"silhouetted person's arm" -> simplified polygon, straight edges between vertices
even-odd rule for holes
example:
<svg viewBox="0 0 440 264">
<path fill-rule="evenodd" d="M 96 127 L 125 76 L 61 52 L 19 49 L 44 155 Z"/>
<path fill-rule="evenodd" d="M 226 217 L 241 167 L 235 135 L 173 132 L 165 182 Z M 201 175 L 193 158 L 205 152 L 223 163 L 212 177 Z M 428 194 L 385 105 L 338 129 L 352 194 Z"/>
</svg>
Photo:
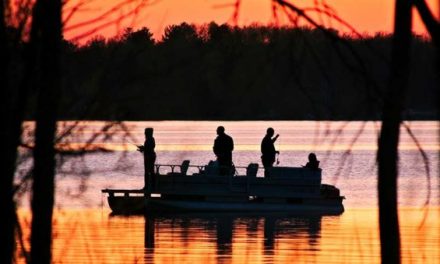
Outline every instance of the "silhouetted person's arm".
<svg viewBox="0 0 440 264">
<path fill-rule="evenodd" d="M 278 133 L 272 140 L 272 144 L 274 144 L 277 139 L 278 139 L 279 135 Z M 279 151 L 275 151 L 275 154 L 279 154 L 280 152 Z"/>
<path fill-rule="evenodd" d="M 234 139 L 230 138 L 231 149 L 231 153 L 234 149 L 234 145 L 233 140 Z"/>
<path fill-rule="evenodd" d="M 219 144 L 218 140 L 219 141 L 217 137 L 214 142 L 213 150 L 214 154 L 218 157 L 220 153 L 219 152 Z"/>
<path fill-rule="evenodd" d="M 149 153 L 154 153 L 155 151 L 155 140 L 153 136 L 151 139 L 151 141 L 148 147 L 147 151 L 151 152 Z"/>
</svg>

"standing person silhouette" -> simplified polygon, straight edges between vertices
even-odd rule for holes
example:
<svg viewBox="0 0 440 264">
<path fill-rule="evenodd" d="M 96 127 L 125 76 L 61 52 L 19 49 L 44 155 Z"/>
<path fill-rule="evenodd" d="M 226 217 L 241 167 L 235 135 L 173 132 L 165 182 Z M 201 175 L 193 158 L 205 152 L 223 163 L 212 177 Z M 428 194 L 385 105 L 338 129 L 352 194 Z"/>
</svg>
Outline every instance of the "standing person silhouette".
<svg viewBox="0 0 440 264">
<path fill-rule="evenodd" d="M 261 157 L 263 165 L 265 169 L 265 177 L 269 177 L 268 168 L 274 167 L 273 166 L 274 161 L 275 163 L 275 158 L 276 154 L 279 154 L 279 151 L 276 151 L 274 145 L 275 141 L 278 139 L 279 135 L 278 133 L 274 138 L 272 138 L 274 134 L 274 129 L 270 127 L 269 127 L 266 134 L 261 143 L 261 151 L 262 155 Z"/>
<path fill-rule="evenodd" d="M 231 173 L 232 165 L 232 152 L 234 148 L 233 138 L 225 133 L 225 129 L 222 125 L 217 128 L 217 137 L 214 142 L 213 150 L 217 158 L 218 163 L 220 168 L 220 175 L 226 175 Z"/>
<path fill-rule="evenodd" d="M 319 164 L 320 162 L 317 158 L 315 153 L 310 153 L 308 156 L 308 160 L 309 160 L 305 166 L 304 167 L 314 170 L 319 170 Z"/>
<path fill-rule="evenodd" d="M 144 135 L 145 133 L 145 140 L 144 145 L 142 145 L 138 146 L 138 151 L 142 152 L 144 155 L 144 167 L 145 171 L 144 176 L 145 185 L 144 189 L 147 190 L 147 189 L 151 189 L 153 180 L 154 172 L 154 166 L 156 158 L 155 147 L 155 140 L 153 136 L 153 128 L 145 128 Z"/>
</svg>

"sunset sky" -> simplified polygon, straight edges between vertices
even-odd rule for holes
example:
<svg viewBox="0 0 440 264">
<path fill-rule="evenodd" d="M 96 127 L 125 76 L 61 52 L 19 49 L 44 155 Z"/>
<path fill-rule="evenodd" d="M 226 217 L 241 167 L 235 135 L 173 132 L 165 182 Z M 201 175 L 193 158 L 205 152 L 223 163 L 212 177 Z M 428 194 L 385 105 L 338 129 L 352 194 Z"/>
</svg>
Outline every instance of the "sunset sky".
<svg viewBox="0 0 440 264">
<path fill-rule="evenodd" d="M 242 0 L 240 5 L 237 20 L 233 19 L 235 0 L 98 0 L 92 1 L 72 0 L 66 6 L 64 12 L 65 19 L 74 11 L 72 16 L 67 22 L 65 28 L 65 38 L 71 39 L 79 38 L 79 42 L 87 41 L 91 36 L 100 35 L 111 37 L 120 32 L 127 27 L 140 28 L 145 26 L 149 28 L 156 39 L 160 39 L 166 26 L 173 24 L 179 24 L 183 22 L 198 24 L 208 23 L 212 21 L 219 23 L 236 23 L 241 26 L 256 23 L 264 25 L 276 22 L 272 13 L 271 0 Z M 314 7 L 323 7 L 323 3 L 331 6 L 339 17 L 346 21 L 360 33 L 373 34 L 377 32 L 391 32 L 393 26 L 394 0 L 292 0 L 291 2 L 301 8 Z M 348 28 L 325 16 L 321 18 L 312 12 L 310 13 L 318 22 L 322 21 L 325 26 L 331 26 L 342 32 L 351 32 Z M 413 28 L 416 33 L 424 34 L 425 30 L 417 15 Z M 282 24 L 291 23 L 279 8 L 278 23 Z M 437 14 L 438 8 L 438 0 L 428 0 L 432 10 Z M 304 20 L 300 20 L 300 24 L 304 24 Z M 108 10 L 112 11 L 105 15 Z M 78 5 L 77 9 L 72 8 Z M 81 2 L 85 3 L 78 6 Z"/>
</svg>

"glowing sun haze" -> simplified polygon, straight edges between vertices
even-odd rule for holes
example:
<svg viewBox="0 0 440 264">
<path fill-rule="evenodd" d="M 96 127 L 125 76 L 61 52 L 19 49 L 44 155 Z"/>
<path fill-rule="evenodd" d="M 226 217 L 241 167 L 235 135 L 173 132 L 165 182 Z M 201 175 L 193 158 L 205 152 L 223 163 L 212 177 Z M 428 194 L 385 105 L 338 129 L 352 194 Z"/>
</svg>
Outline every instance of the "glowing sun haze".
<svg viewBox="0 0 440 264">
<path fill-rule="evenodd" d="M 72 0 L 65 6 L 64 15 L 65 20 L 73 10 L 75 10 L 65 27 L 65 37 L 70 40 L 80 36 L 79 42 L 83 42 L 93 36 L 100 35 L 108 38 L 116 35 L 121 32 L 124 28 L 129 27 L 136 29 L 143 27 L 148 27 L 156 39 L 160 39 L 166 26 L 184 22 L 201 25 L 213 21 L 219 24 L 226 23 L 234 24 L 235 22 L 240 26 L 256 23 L 261 25 L 274 24 L 275 20 L 272 13 L 272 0 L 241 0 L 237 20 L 233 19 L 235 9 L 234 6 L 235 0 L 98 0 L 92 1 Z M 290 2 L 301 8 L 315 7 L 323 8 L 323 4 L 329 5 L 339 17 L 346 21 L 360 33 L 373 34 L 380 32 L 392 32 L 395 0 L 291 0 Z M 308 13 L 319 22 L 323 22 L 324 26 L 330 26 L 342 32 L 351 32 L 348 28 L 324 16 L 320 17 L 315 12 L 309 11 Z M 413 30 L 419 34 L 424 34 L 425 30 L 417 14 L 414 20 Z M 290 23 L 282 10 L 278 8 L 278 22 L 283 25 Z M 436 15 L 439 8 L 437 0 L 428 0 L 428 4 Z M 300 19 L 299 23 L 305 26 L 305 21 Z M 74 27 L 88 21 L 82 26 Z"/>
</svg>

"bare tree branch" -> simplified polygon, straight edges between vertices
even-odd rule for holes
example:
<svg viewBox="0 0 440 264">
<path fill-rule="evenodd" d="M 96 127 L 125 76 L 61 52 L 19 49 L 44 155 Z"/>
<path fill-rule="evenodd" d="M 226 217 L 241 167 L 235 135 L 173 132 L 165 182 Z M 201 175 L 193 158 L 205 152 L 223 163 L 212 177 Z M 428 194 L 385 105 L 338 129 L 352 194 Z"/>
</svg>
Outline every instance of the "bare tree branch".
<svg viewBox="0 0 440 264">
<path fill-rule="evenodd" d="M 413 3 L 420 15 L 424 24 L 431 36 L 434 42 L 438 45 L 440 44 L 440 24 L 435 18 L 433 14 L 427 5 L 426 1 L 424 0 L 412 0 Z"/>
</svg>

